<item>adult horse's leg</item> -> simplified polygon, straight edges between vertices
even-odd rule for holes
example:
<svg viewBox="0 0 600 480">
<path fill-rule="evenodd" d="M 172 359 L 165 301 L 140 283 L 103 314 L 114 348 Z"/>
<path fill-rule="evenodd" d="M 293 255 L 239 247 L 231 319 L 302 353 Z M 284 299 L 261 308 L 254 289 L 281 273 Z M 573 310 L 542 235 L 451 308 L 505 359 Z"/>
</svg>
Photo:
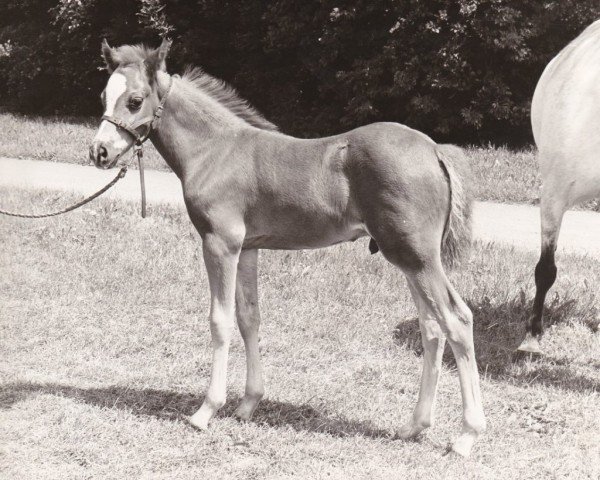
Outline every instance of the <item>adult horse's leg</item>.
<svg viewBox="0 0 600 480">
<path fill-rule="evenodd" d="M 555 191 L 549 181 L 542 190 L 540 207 L 541 227 L 541 254 L 535 270 L 536 293 L 531 313 L 527 321 L 525 338 L 518 348 L 519 351 L 534 353 L 541 353 L 539 340 L 543 332 L 543 313 L 545 298 L 547 293 L 554 283 L 557 275 L 557 268 L 555 262 L 555 253 L 563 216 L 567 208 L 567 192 Z"/>
<path fill-rule="evenodd" d="M 192 425 L 203 430 L 207 429 L 209 421 L 224 404 L 226 399 L 226 386 L 228 355 L 234 320 L 235 287 L 238 259 L 240 255 L 243 236 L 228 234 L 209 233 L 203 237 L 203 254 L 208 276 L 211 293 L 210 327 L 213 351 L 213 359 L 210 383 L 205 399 L 201 407 L 189 420 Z"/>
<path fill-rule="evenodd" d="M 247 369 L 245 394 L 234 414 L 245 421 L 250 419 L 264 393 L 264 389 L 262 367 L 259 349 L 259 340 L 258 336 L 260 320 L 257 285 L 257 268 L 258 250 L 243 250 L 240 255 L 237 273 L 236 298 L 236 312 L 238 325 L 245 344 Z"/>
<path fill-rule="evenodd" d="M 416 288 L 412 286 L 410 279 L 408 282 L 412 297 L 418 309 L 421 334 L 424 351 L 424 361 L 418 400 L 411 419 L 399 429 L 398 434 L 403 439 L 411 438 L 417 435 L 423 430 L 433 425 L 434 419 L 434 413 L 438 381 L 441 370 L 442 360 L 446 339 L 434 315 L 429 309 Z"/>
</svg>

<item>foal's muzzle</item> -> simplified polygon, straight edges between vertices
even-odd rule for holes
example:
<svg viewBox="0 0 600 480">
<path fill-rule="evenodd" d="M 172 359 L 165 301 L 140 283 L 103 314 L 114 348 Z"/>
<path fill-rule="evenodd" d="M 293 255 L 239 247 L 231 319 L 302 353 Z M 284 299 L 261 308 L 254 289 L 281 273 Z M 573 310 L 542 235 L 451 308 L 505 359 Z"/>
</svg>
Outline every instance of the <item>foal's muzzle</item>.
<svg viewBox="0 0 600 480">
<path fill-rule="evenodd" d="M 106 169 L 113 167 L 118 159 L 118 154 L 110 154 L 112 153 L 110 148 L 106 146 L 103 142 L 99 141 L 94 141 L 90 147 L 89 152 L 89 157 L 92 162 L 94 162 L 95 166 L 99 168 Z"/>
</svg>

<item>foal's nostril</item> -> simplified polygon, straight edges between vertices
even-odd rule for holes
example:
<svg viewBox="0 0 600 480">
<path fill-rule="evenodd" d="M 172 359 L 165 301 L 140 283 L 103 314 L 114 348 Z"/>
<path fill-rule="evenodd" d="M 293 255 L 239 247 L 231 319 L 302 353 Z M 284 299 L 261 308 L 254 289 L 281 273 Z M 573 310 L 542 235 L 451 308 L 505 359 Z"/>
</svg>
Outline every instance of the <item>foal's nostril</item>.
<svg viewBox="0 0 600 480">
<path fill-rule="evenodd" d="M 90 156 L 94 162 L 98 165 L 103 166 L 108 163 L 108 151 L 104 146 L 95 144 L 90 149 Z"/>
</svg>

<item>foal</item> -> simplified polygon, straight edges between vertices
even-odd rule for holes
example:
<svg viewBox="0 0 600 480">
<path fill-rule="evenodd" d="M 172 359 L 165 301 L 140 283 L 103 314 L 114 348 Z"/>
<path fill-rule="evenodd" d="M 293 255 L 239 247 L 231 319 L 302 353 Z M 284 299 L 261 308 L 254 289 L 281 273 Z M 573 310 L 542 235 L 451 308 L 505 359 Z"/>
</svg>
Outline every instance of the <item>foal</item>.
<svg viewBox="0 0 600 480">
<path fill-rule="evenodd" d="M 210 384 L 202 406 L 190 419 L 193 426 L 204 429 L 226 399 L 226 374 L 230 342 L 235 316 L 246 347 L 247 371 L 245 394 L 235 414 L 242 419 L 250 419 L 264 392 L 258 340 L 259 318 L 257 287 L 258 249 L 293 249 L 320 248 L 370 235 L 373 250 L 380 249 L 385 258 L 403 270 L 418 309 L 424 349 L 424 366 L 419 397 L 412 417 L 398 432 L 402 438 L 414 437 L 432 424 L 436 391 L 446 337 L 455 355 L 463 400 L 463 429 L 452 448 L 461 455 L 468 455 L 475 440 L 485 427 L 472 334 L 472 313 L 447 279 L 442 264 L 442 252 L 450 262 L 469 238 L 470 199 L 461 183 L 468 167 L 460 149 L 450 146 L 439 146 L 422 133 L 395 123 L 376 123 L 336 136 L 319 139 L 297 139 L 277 132 L 275 127 L 235 95 L 229 86 L 195 68 L 180 77 L 170 77 L 164 64 L 170 43 L 165 42 L 156 50 L 127 45 L 114 50 L 104 42 L 102 52 L 111 75 L 102 96 L 106 112 L 89 152 L 97 167 L 111 168 L 137 137 L 146 133 L 181 181 L 188 214 L 203 240 L 203 253 L 211 291 L 210 327 L 214 352 Z"/>
<path fill-rule="evenodd" d="M 541 353 L 539 340 L 543 332 L 543 311 L 546 294 L 556 279 L 555 253 L 563 215 L 571 207 L 586 200 L 600 196 L 600 20 L 592 24 L 578 37 L 566 47 L 548 64 L 538 83 L 532 100 L 531 117 L 534 138 L 537 146 L 542 184 L 540 199 L 541 225 L 541 254 L 535 270 L 536 293 L 532 311 L 526 326 L 527 336 L 519 347 L 521 351 Z"/>
</svg>

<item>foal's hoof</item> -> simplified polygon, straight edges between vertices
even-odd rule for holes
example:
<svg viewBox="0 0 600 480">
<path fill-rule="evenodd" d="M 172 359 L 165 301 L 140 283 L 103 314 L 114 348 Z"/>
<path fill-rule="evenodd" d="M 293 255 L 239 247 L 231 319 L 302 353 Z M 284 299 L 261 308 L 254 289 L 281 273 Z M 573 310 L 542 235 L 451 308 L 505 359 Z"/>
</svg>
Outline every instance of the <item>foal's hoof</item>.
<svg viewBox="0 0 600 480">
<path fill-rule="evenodd" d="M 539 355 L 543 353 L 540 346 L 538 338 L 533 336 L 532 334 L 528 332 L 525 338 L 517 349 L 518 351 L 528 353 Z"/>
<path fill-rule="evenodd" d="M 200 415 L 199 416 L 199 412 L 196 412 L 195 414 L 190 417 L 187 418 L 188 423 L 195 429 L 204 432 L 208 431 L 208 420 L 202 417 L 204 416 Z"/>
<path fill-rule="evenodd" d="M 256 395 L 251 395 L 247 394 L 241 399 L 240 403 L 234 413 L 235 416 L 240 420 L 245 421 L 249 421 L 253 415 L 258 406 L 260 401 L 263 396 L 262 394 Z"/>
<path fill-rule="evenodd" d="M 251 407 L 244 404 L 240 404 L 234 413 L 235 417 L 242 421 L 249 421 L 254 413 L 255 407 Z"/>
<path fill-rule="evenodd" d="M 475 439 L 473 436 L 467 434 L 463 434 L 455 440 L 449 448 L 447 452 L 453 452 L 464 458 L 466 458 L 470 455 Z"/>
<path fill-rule="evenodd" d="M 396 433 L 396 437 L 404 440 L 408 440 L 413 439 L 419 435 L 426 427 L 418 425 L 411 421 L 410 421 L 401 426 L 400 428 Z"/>
</svg>

